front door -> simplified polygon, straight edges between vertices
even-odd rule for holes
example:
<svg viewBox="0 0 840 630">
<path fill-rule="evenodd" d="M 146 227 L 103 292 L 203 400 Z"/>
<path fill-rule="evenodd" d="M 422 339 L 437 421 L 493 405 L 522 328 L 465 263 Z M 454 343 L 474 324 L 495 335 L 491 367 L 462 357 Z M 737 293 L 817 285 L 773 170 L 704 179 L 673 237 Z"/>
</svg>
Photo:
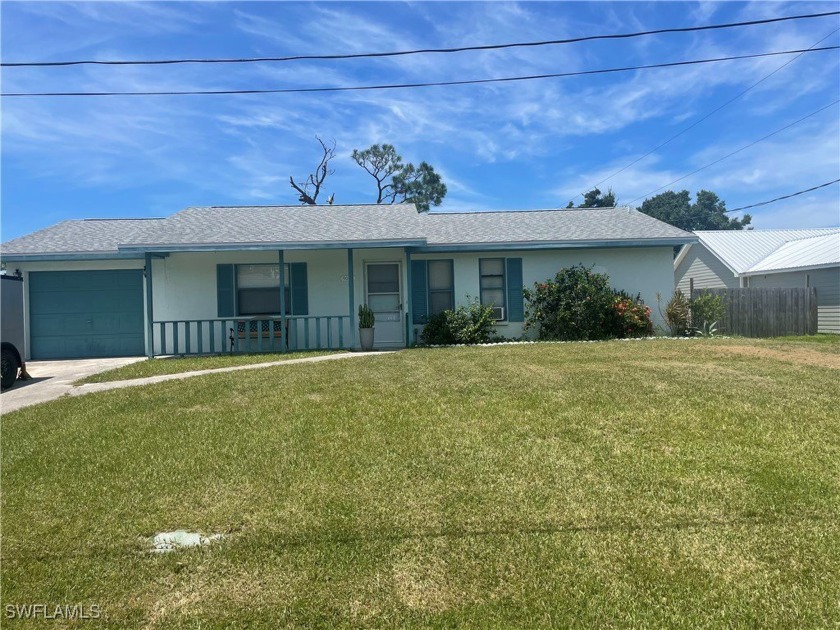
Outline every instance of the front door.
<svg viewBox="0 0 840 630">
<path fill-rule="evenodd" d="M 366 263 L 366 302 L 375 315 L 375 326 L 374 341 L 376 346 L 404 345 L 404 325 L 402 307 L 400 262 L 390 262 L 388 263 Z"/>
</svg>

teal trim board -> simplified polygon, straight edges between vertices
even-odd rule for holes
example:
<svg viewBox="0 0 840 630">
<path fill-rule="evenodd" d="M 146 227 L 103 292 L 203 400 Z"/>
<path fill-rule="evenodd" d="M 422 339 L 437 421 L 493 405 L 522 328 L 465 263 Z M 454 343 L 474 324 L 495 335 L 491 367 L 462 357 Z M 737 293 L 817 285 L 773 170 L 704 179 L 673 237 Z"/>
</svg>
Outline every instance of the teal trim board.
<svg viewBox="0 0 840 630">
<path fill-rule="evenodd" d="M 292 315 L 309 315 L 308 299 L 307 264 L 302 262 L 290 263 L 290 280 L 292 299 Z"/>
<path fill-rule="evenodd" d="M 522 258 L 507 258 L 506 263 L 507 285 L 507 301 L 508 307 L 507 320 L 511 322 L 524 322 L 523 270 L 523 265 Z"/>
<path fill-rule="evenodd" d="M 34 272 L 29 273 L 29 308 L 31 357 L 35 359 L 90 358 L 97 357 L 140 356 L 145 355 L 143 269 L 131 270 Z"/>
<path fill-rule="evenodd" d="M 412 319 L 415 324 L 420 324 L 426 322 L 428 312 L 427 269 L 427 260 L 411 260 L 410 265 L 410 293 L 412 309 Z"/>
</svg>

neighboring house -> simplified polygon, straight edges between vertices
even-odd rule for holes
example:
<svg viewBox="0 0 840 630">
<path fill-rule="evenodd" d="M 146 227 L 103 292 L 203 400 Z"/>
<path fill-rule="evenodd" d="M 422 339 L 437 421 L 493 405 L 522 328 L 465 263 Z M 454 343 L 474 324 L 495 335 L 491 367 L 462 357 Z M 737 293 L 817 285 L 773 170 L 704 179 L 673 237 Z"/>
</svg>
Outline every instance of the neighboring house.
<svg viewBox="0 0 840 630">
<path fill-rule="evenodd" d="M 814 287 L 817 291 L 818 315 L 818 332 L 840 333 L 840 228 L 797 230 L 696 231 L 699 243 L 683 246 L 674 262 L 676 287 L 688 296 L 692 289 L 717 288 Z"/>
<path fill-rule="evenodd" d="M 522 336 L 524 319 L 523 286 L 551 277 L 561 268 L 580 263 L 608 273 L 613 286 L 641 296 L 650 305 L 673 290 L 673 247 L 696 241 L 695 236 L 628 208 L 460 213 L 418 213 L 413 204 L 338 206 L 206 207 L 187 209 L 164 219 L 70 220 L 3 244 L 0 255 L 10 271 L 24 276 L 28 347 L 33 359 L 98 356 L 179 354 L 239 350 L 357 346 L 357 305 L 367 303 L 376 314 L 375 339 L 377 348 L 402 347 L 416 340 L 427 315 L 465 303 L 467 294 L 493 306 L 500 335 L 509 338 Z"/>
</svg>

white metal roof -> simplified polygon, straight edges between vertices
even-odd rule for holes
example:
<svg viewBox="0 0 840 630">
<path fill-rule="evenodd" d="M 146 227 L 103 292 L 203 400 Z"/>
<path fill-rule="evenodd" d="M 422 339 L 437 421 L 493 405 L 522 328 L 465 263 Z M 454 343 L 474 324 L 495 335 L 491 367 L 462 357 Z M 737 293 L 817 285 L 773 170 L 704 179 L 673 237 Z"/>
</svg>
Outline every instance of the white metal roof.
<svg viewBox="0 0 840 630">
<path fill-rule="evenodd" d="M 775 272 L 783 270 L 792 270 L 804 268 L 813 268 L 840 265 L 840 230 L 831 234 L 795 240 L 787 242 L 749 269 L 744 275 L 750 275 L 768 272 Z"/>
<path fill-rule="evenodd" d="M 840 228 L 817 228 L 815 229 L 787 230 L 736 230 L 696 231 L 695 233 L 699 238 L 700 242 L 738 275 L 746 273 L 787 243 L 800 240 L 840 233 Z M 799 255 L 810 257 L 809 251 L 810 247 L 807 243 L 800 248 L 795 248 Z"/>
</svg>

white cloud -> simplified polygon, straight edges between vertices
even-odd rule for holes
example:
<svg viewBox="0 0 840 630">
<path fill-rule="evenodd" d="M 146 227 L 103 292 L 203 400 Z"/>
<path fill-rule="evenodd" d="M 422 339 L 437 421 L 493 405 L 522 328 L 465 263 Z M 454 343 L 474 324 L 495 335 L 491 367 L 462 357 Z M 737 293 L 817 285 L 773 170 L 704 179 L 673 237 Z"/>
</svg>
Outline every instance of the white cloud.
<svg viewBox="0 0 840 630">
<path fill-rule="evenodd" d="M 125 187 L 179 181 L 187 188 L 234 201 L 294 202 L 287 175 L 303 176 L 314 164 L 318 149 L 314 135 L 335 139 L 339 150 L 330 187 L 344 203 L 370 199 L 370 181 L 348 157 L 352 149 L 389 141 L 410 161 L 430 161 L 450 185 L 447 208 L 499 208 L 520 204 L 518 176 L 529 172 L 529 200 L 542 207 L 562 204 L 779 67 L 788 58 L 774 58 L 601 76 L 476 86 L 384 91 L 232 97 L 3 100 L 3 157 L 57 187 Z M 22 58 L 89 56 L 121 58 L 178 56 L 194 42 L 182 35 L 208 27 L 231 34 L 223 56 L 376 51 L 551 39 L 583 33 L 642 30 L 657 22 L 659 7 L 640 4 L 558 5 L 547 3 L 285 4 L 141 3 L 27 6 L 13 16 L 38 36 L 25 38 L 4 24 L 4 54 Z M 4 90 L 34 91 L 44 89 L 122 90 L 340 86 L 539 74 L 810 46 L 831 29 L 827 20 L 607 43 L 323 63 L 314 61 L 256 65 L 93 68 L 4 72 Z M 805 55 L 715 116 L 602 186 L 612 186 L 625 203 L 759 136 L 837 92 L 838 58 L 834 52 Z M 732 205 L 787 192 L 837 171 L 838 133 L 797 133 L 760 146 L 678 185 L 714 188 Z M 738 20 L 733 8 L 717 3 L 685 4 L 686 21 L 700 23 Z M 745 18 L 810 11 L 811 6 L 756 3 L 739 10 Z M 498 181 L 510 173 L 510 185 L 486 186 L 487 171 Z M 153 203 L 163 204 L 170 197 L 160 194 Z"/>
</svg>

